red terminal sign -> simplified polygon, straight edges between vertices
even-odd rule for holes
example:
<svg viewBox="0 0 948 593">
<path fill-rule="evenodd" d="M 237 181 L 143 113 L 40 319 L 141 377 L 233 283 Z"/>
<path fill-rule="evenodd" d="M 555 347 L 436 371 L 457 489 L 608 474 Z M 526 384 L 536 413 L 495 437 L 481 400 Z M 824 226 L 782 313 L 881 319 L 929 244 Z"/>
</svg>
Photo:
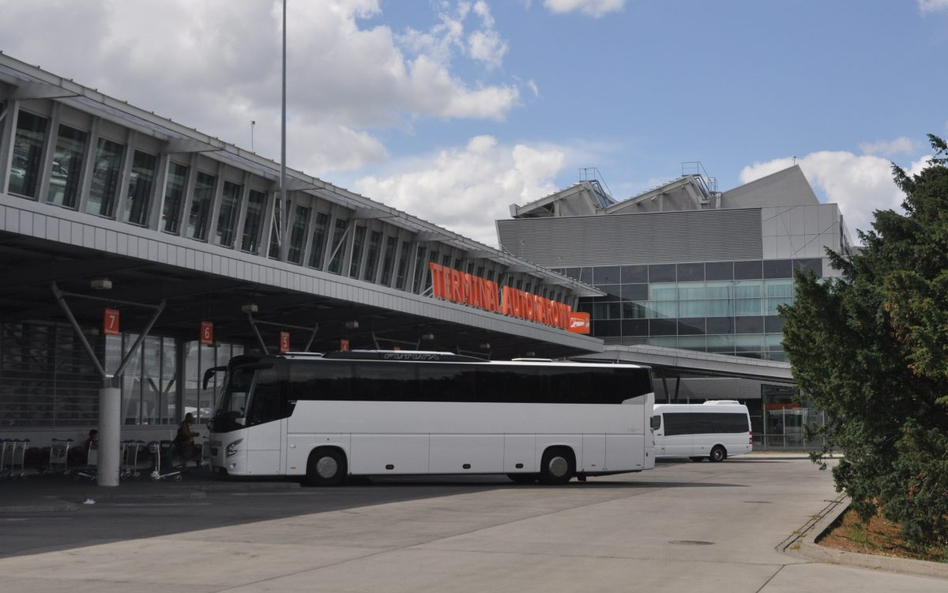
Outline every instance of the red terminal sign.
<svg viewBox="0 0 948 593">
<path fill-rule="evenodd" d="M 120 312 L 117 310 L 107 308 L 104 310 L 103 329 L 103 333 L 106 335 L 119 335 L 120 331 Z"/>
<path fill-rule="evenodd" d="M 340 342 L 340 351 L 349 351 L 350 349 L 350 344 L 348 339 L 341 339 Z"/>
<path fill-rule="evenodd" d="M 570 333 L 590 334 L 591 329 L 590 313 L 579 312 L 572 312 L 571 314 L 569 327 L 567 328 Z"/>
<path fill-rule="evenodd" d="M 290 336 L 289 332 L 280 332 L 279 337 L 280 337 L 279 344 L 279 349 L 281 353 L 285 353 L 290 351 Z"/>
<path fill-rule="evenodd" d="M 507 286 L 501 292 L 497 283 L 431 262 L 430 266 L 433 282 L 433 296 L 439 298 L 497 313 L 560 328 L 569 331 L 573 312 L 570 306 Z"/>
<path fill-rule="evenodd" d="M 201 344 L 206 345 L 213 345 L 214 339 L 213 323 L 211 322 L 202 321 L 200 325 L 200 336 L 199 340 Z"/>
</svg>

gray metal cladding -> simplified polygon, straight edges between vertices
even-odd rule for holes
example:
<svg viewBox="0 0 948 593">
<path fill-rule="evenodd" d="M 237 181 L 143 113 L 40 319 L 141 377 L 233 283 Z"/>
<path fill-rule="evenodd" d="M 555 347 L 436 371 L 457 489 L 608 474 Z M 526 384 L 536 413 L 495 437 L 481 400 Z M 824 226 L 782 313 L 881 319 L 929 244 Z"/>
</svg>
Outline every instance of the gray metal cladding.
<svg viewBox="0 0 948 593">
<path fill-rule="evenodd" d="M 497 224 L 501 246 L 515 256 L 549 267 L 582 266 L 645 263 L 748 260 L 762 258 L 761 208 L 748 209 L 684 211 L 620 215 L 500 220 Z"/>
</svg>

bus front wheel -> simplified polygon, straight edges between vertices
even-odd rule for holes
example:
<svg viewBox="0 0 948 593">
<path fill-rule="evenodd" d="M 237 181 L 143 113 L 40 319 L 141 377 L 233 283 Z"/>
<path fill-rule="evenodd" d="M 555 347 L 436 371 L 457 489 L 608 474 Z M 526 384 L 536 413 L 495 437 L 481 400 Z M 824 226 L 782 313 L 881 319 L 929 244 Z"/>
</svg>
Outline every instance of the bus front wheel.
<svg viewBox="0 0 948 593">
<path fill-rule="evenodd" d="M 726 450 L 722 446 L 718 445 L 713 448 L 710 453 L 709 458 L 710 462 L 718 462 L 723 461 L 726 457 Z"/>
<path fill-rule="evenodd" d="M 310 455 L 307 465 L 306 479 L 307 483 L 313 486 L 334 486 L 343 482 L 347 472 L 346 460 L 343 453 L 337 449 L 331 448 L 315 449 Z"/>
<path fill-rule="evenodd" d="M 541 463 L 541 468 L 540 479 L 543 483 L 551 485 L 560 485 L 568 483 L 571 479 L 575 471 L 575 461 L 571 451 L 565 448 L 556 448 L 545 451 Z"/>
</svg>

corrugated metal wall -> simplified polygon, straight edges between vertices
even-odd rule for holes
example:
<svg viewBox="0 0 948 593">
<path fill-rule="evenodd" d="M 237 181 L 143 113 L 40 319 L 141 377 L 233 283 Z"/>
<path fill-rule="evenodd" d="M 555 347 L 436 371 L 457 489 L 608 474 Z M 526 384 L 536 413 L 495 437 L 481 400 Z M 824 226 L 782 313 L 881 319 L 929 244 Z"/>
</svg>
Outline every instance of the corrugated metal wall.
<svg viewBox="0 0 948 593">
<path fill-rule="evenodd" d="M 500 244 L 513 255 L 549 267 L 584 266 L 674 262 L 751 260 L 762 258 L 761 209 L 734 209 L 597 216 L 501 220 L 498 224 Z"/>
</svg>

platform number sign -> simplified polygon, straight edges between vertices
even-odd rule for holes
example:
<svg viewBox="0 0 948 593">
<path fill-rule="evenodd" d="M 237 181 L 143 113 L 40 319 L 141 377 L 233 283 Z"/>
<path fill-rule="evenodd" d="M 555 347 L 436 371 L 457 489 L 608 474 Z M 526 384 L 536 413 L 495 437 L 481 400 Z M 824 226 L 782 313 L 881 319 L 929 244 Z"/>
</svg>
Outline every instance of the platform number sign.
<svg viewBox="0 0 948 593">
<path fill-rule="evenodd" d="M 280 341 L 279 346 L 280 352 L 284 353 L 290 351 L 290 336 L 289 332 L 280 332 Z"/>
<path fill-rule="evenodd" d="M 350 344 L 348 339 L 341 339 L 340 342 L 340 351 L 346 352 L 345 351 L 350 351 Z"/>
<path fill-rule="evenodd" d="M 214 335 L 213 324 L 212 322 L 202 321 L 200 325 L 200 343 L 204 345 L 213 345 L 214 341 Z"/>
<path fill-rule="evenodd" d="M 120 331 L 120 312 L 117 310 L 107 308 L 104 310 L 103 329 L 103 333 L 106 335 L 119 335 Z"/>
</svg>

